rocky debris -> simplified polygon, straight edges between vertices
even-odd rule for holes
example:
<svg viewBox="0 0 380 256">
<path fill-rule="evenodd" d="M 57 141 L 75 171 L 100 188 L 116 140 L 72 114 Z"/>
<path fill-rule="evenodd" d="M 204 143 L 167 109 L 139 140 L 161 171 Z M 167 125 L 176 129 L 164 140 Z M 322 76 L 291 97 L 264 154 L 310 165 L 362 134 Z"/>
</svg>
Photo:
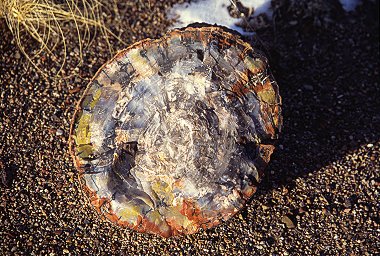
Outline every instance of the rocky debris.
<svg viewBox="0 0 380 256">
<path fill-rule="evenodd" d="M 295 224 L 289 216 L 285 215 L 286 216 L 283 216 L 281 220 L 286 226 L 286 227 L 290 229 L 295 228 Z"/>
<path fill-rule="evenodd" d="M 56 135 L 58 136 L 62 136 L 64 134 L 63 130 L 59 129 L 56 131 Z"/>
</svg>

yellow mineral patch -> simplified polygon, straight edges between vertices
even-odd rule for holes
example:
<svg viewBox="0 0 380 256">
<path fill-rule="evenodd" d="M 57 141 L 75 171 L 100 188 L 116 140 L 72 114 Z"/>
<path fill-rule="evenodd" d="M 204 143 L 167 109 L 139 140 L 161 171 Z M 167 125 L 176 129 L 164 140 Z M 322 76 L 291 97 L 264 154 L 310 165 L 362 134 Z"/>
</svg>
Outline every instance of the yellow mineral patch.
<svg viewBox="0 0 380 256">
<path fill-rule="evenodd" d="M 101 88 L 97 89 L 93 95 L 93 99 L 91 103 L 89 105 L 91 109 L 93 109 L 97 103 L 101 95 L 101 89 L 99 89 Z"/>
<path fill-rule="evenodd" d="M 268 78 L 265 82 L 265 83 L 262 90 L 257 91 L 257 95 L 259 96 L 261 100 L 271 105 L 276 104 L 276 94 L 273 88 L 270 84 L 270 82 Z M 269 86 L 268 84 L 269 82 Z"/>
<path fill-rule="evenodd" d="M 120 216 L 122 221 L 126 221 L 132 224 L 133 225 L 137 225 L 138 219 L 138 218 L 141 214 L 141 209 L 140 207 L 136 205 L 128 204 L 127 206 L 119 211 L 118 214 Z"/>
<path fill-rule="evenodd" d="M 93 152 L 93 148 L 92 145 L 87 145 L 89 144 L 85 145 L 84 145 L 77 147 L 77 151 L 79 154 L 78 156 L 82 158 L 86 158 L 90 156 Z"/>
<path fill-rule="evenodd" d="M 161 223 L 162 222 L 162 218 L 161 215 L 158 210 L 156 210 L 149 212 L 147 215 L 147 216 L 150 221 L 151 222 L 157 225 Z"/>
<path fill-rule="evenodd" d="M 165 215 L 168 222 L 172 225 L 178 226 L 182 227 L 187 230 L 190 228 L 192 228 L 192 225 L 191 225 L 193 222 L 187 218 L 187 216 L 182 215 L 180 212 L 181 206 L 179 205 L 175 207 L 170 207 L 165 211 Z"/>
<path fill-rule="evenodd" d="M 167 162 L 167 158 L 168 158 L 164 152 L 158 152 L 157 155 L 159 160 L 163 162 Z"/>
<path fill-rule="evenodd" d="M 170 228 L 166 221 L 162 218 L 162 216 L 158 210 L 153 210 L 155 211 L 149 211 L 151 212 L 147 213 L 146 217 L 148 220 L 151 224 L 149 224 L 146 226 L 151 226 L 149 227 L 158 229 L 161 234 L 164 234 L 170 230 Z M 151 225 L 152 224 L 156 227 L 151 227 L 153 226 Z"/>
<path fill-rule="evenodd" d="M 81 105 L 82 106 L 87 106 L 91 103 L 92 99 L 92 96 L 90 95 L 88 95 L 84 97 L 82 102 Z"/>
<path fill-rule="evenodd" d="M 90 141 L 91 137 L 89 131 L 89 123 L 91 118 L 91 114 L 83 113 L 79 121 L 76 131 L 75 139 L 76 145 L 79 145 L 90 144 Z"/>
<path fill-rule="evenodd" d="M 261 99 L 263 101 L 269 104 L 273 104 L 277 103 L 275 101 L 275 93 L 273 89 L 267 89 L 269 90 L 264 90 L 257 93 L 258 95 Z"/>
<path fill-rule="evenodd" d="M 259 59 L 255 60 L 248 56 L 244 58 L 244 63 L 247 68 L 254 74 L 261 72 L 265 70 L 265 63 L 261 60 Z"/>
<path fill-rule="evenodd" d="M 140 50 L 136 49 L 134 49 L 130 51 L 127 56 L 131 63 L 133 63 L 133 66 L 140 75 L 144 77 L 148 77 L 151 76 L 157 72 L 157 71 L 153 69 L 150 63 L 147 58 L 146 58 L 142 56 L 141 57 Z"/>
<path fill-rule="evenodd" d="M 164 200 L 166 204 L 172 204 L 174 197 L 172 189 L 165 181 L 159 180 L 157 180 L 152 183 L 152 190 L 156 193 L 159 198 Z M 170 182 L 169 184 L 171 184 Z"/>
</svg>

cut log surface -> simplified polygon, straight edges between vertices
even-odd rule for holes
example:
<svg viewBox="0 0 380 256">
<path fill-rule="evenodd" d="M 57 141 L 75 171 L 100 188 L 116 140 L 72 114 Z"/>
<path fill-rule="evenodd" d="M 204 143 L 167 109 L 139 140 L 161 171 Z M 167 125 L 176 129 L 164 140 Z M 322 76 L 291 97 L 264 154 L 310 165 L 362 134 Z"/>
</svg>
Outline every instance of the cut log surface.
<svg viewBox="0 0 380 256">
<path fill-rule="evenodd" d="M 277 137 L 281 127 L 281 99 L 278 92 L 278 87 L 269 70 L 266 58 L 237 35 L 215 26 L 204 26 L 175 30 L 156 40 L 149 39 L 141 41 L 120 52 L 100 69 L 88 86 L 79 104 L 72 123 L 70 150 L 82 178 L 83 186 L 92 203 L 101 215 L 122 226 L 127 226 L 141 232 L 155 233 L 165 237 L 196 232 L 201 228 L 210 228 L 229 218 L 241 209 L 254 192 L 274 148 L 272 144 Z"/>
</svg>

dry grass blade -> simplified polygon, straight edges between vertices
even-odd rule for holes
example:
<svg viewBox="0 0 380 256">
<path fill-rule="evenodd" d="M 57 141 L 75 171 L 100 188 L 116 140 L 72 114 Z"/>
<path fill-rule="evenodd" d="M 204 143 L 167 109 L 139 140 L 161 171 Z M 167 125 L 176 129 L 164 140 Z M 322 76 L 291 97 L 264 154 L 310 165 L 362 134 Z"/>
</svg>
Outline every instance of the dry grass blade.
<svg viewBox="0 0 380 256">
<path fill-rule="evenodd" d="M 74 28 L 77 34 L 80 58 L 79 63 L 83 60 L 82 55 L 84 47 L 90 44 L 96 34 L 100 33 L 104 38 L 111 52 L 113 50 L 108 38 L 113 37 L 121 41 L 121 39 L 110 31 L 105 25 L 103 21 L 103 4 L 98 0 L 63 0 L 59 1 L 49 0 L 0 0 L 0 19 L 4 18 L 20 50 L 37 70 L 46 75 L 40 68 L 35 60 L 43 53 L 50 55 L 53 61 L 59 63 L 60 68 L 56 75 L 60 73 L 65 64 L 67 53 L 67 45 L 73 42 L 68 42 L 67 35 L 71 33 Z M 26 50 L 22 41 L 22 38 L 25 32 L 38 42 L 38 49 L 31 53 Z M 60 45 L 63 50 L 63 56 L 59 56 L 54 50 Z"/>
</svg>

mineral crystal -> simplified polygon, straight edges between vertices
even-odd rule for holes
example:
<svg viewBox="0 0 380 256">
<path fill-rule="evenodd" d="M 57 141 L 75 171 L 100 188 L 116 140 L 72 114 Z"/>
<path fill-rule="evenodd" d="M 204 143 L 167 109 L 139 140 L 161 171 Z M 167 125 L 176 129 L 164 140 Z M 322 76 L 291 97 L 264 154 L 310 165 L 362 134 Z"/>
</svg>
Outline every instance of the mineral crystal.
<svg viewBox="0 0 380 256">
<path fill-rule="evenodd" d="M 274 148 L 272 141 L 277 138 L 281 125 L 281 99 L 278 92 L 278 87 L 269 70 L 266 58 L 237 35 L 217 26 L 196 26 L 172 31 L 157 40 L 147 39 L 134 44 L 119 53 L 99 70 L 90 83 L 78 105 L 72 125 L 70 150 L 76 166 L 80 171 L 84 187 L 91 202 L 102 215 L 119 225 L 129 227 L 138 231 L 159 234 L 165 237 L 180 234 L 188 234 L 217 225 L 222 220 L 226 220 L 236 213 L 253 194 Z"/>
</svg>

